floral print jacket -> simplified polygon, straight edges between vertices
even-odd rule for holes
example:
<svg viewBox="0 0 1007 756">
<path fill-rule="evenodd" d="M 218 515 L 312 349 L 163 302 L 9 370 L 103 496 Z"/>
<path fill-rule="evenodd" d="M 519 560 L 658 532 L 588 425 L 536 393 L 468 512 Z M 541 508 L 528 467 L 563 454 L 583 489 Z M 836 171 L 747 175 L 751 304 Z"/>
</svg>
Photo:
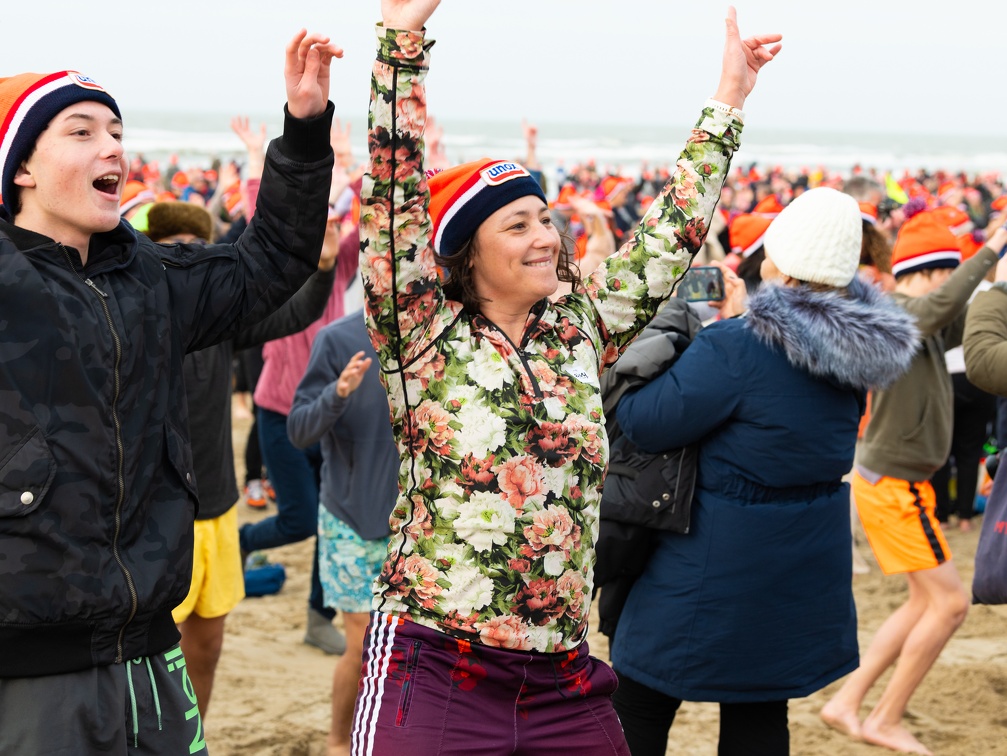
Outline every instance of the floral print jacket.
<svg viewBox="0 0 1007 756">
<path fill-rule="evenodd" d="M 375 584 L 374 610 L 396 613 L 458 638 L 503 648 L 551 653 L 572 650 L 586 638 L 600 497 L 608 455 L 599 377 L 654 316 L 688 266 L 706 234 L 742 123 L 713 108 L 704 109 L 667 186 L 645 215 L 632 240 L 600 266 L 580 292 L 553 303 L 543 298 L 529 313 L 522 340 L 515 344 L 487 319 L 443 295 L 433 257 L 426 177 L 422 165 L 426 110 L 424 82 L 432 42 L 417 33 L 378 27 L 379 53 L 373 71 L 369 125 L 370 168 L 363 181 L 360 260 L 369 330 L 389 397 L 393 430 L 402 461 L 388 557 Z"/>
</svg>

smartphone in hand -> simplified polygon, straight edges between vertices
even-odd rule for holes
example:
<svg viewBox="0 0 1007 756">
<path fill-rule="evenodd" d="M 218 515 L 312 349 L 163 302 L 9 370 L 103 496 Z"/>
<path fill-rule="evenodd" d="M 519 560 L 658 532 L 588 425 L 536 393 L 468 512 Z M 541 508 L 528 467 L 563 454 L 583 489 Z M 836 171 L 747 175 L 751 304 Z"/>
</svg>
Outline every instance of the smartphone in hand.
<svg viewBox="0 0 1007 756">
<path fill-rule="evenodd" d="M 698 266 L 688 269 L 677 290 L 677 296 L 690 302 L 707 301 L 719 301 L 725 298 L 725 289 L 723 275 L 719 268 L 712 266 Z"/>
</svg>

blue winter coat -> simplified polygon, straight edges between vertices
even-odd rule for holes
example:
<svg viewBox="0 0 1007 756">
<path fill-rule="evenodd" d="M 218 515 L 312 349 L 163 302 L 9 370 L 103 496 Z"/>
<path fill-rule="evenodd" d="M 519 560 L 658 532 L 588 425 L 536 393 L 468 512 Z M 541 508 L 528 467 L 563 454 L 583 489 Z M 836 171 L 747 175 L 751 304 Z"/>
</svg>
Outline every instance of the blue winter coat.
<svg viewBox="0 0 1007 756">
<path fill-rule="evenodd" d="M 913 322 L 877 291 L 855 281 L 848 297 L 769 285 L 753 298 L 748 317 L 719 322 L 703 330 L 671 370 L 620 402 L 616 415 L 625 434 L 642 449 L 655 452 L 699 441 L 700 447 L 690 534 L 662 534 L 646 570 L 634 586 L 621 617 L 612 650 L 613 665 L 621 674 L 682 700 L 729 702 L 771 701 L 805 696 L 858 667 L 855 605 L 853 601 L 849 488 L 841 479 L 852 467 L 858 425 L 868 388 L 889 383 L 908 367 L 915 347 Z"/>
</svg>

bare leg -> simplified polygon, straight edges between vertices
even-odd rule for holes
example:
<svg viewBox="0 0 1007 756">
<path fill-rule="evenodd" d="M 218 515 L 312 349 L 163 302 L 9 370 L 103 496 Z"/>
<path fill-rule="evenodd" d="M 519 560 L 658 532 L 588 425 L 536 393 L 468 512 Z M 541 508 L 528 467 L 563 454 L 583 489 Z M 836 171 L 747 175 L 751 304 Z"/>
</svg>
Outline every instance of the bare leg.
<svg viewBox="0 0 1007 756">
<path fill-rule="evenodd" d="M 213 618 L 205 618 L 193 613 L 177 627 L 181 633 L 181 647 L 186 663 L 186 669 L 196 695 L 200 717 L 205 718 L 212 691 L 216 667 L 219 660 L 222 648 L 226 615 Z"/>
<path fill-rule="evenodd" d="M 936 568 L 908 574 L 910 586 L 915 586 L 927 599 L 926 609 L 905 640 L 898 663 L 888 684 L 873 711 L 863 722 L 861 734 L 864 741 L 904 753 L 931 754 L 903 725 L 902 719 L 910 698 L 950 638 L 965 619 L 970 601 L 952 562 L 948 561 Z"/>
<path fill-rule="evenodd" d="M 346 650 L 336 663 L 333 674 L 331 727 L 327 742 L 328 756 L 349 756 L 354 705 L 357 695 L 361 671 L 363 642 L 369 618 L 369 613 L 355 613 L 343 612 L 344 632 L 346 640 Z"/>
<path fill-rule="evenodd" d="M 909 634 L 925 611 L 927 603 L 925 594 L 909 580 L 909 599 L 884 622 L 877 632 L 868 649 L 861 658 L 860 667 L 848 676 L 844 684 L 820 712 L 821 719 L 831 727 L 855 739 L 861 739 L 861 728 L 859 710 L 866 694 L 879 678 L 897 659 Z"/>
</svg>

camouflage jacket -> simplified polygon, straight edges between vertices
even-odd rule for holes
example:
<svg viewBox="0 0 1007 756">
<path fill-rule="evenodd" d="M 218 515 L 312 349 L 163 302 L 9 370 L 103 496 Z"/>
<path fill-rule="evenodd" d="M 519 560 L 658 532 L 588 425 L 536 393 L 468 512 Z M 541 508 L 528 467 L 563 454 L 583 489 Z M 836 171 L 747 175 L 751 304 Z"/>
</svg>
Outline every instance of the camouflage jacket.
<svg viewBox="0 0 1007 756">
<path fill-rule="evenodd" d="M 332 105 L 323 116 L 303 121 L 286 117 L 284 136 L 270 145 L 256 213 L 248 229 L 234 245 L 155 245 L 123 223 L 111 232 L 93 236 L 86 266 L 75 251 L 43 236 L 0 221 L 0 679 L 63 673 L 154 654 L 173 645 L 179 637 L 170 612 L 187 593 L 190 581 L 196 492 L 183 377 L 184 354 L 217 343 L 271 313 L 315 271 L 323 235 L 332 158 L 327 139 Z"/>
</svg>

